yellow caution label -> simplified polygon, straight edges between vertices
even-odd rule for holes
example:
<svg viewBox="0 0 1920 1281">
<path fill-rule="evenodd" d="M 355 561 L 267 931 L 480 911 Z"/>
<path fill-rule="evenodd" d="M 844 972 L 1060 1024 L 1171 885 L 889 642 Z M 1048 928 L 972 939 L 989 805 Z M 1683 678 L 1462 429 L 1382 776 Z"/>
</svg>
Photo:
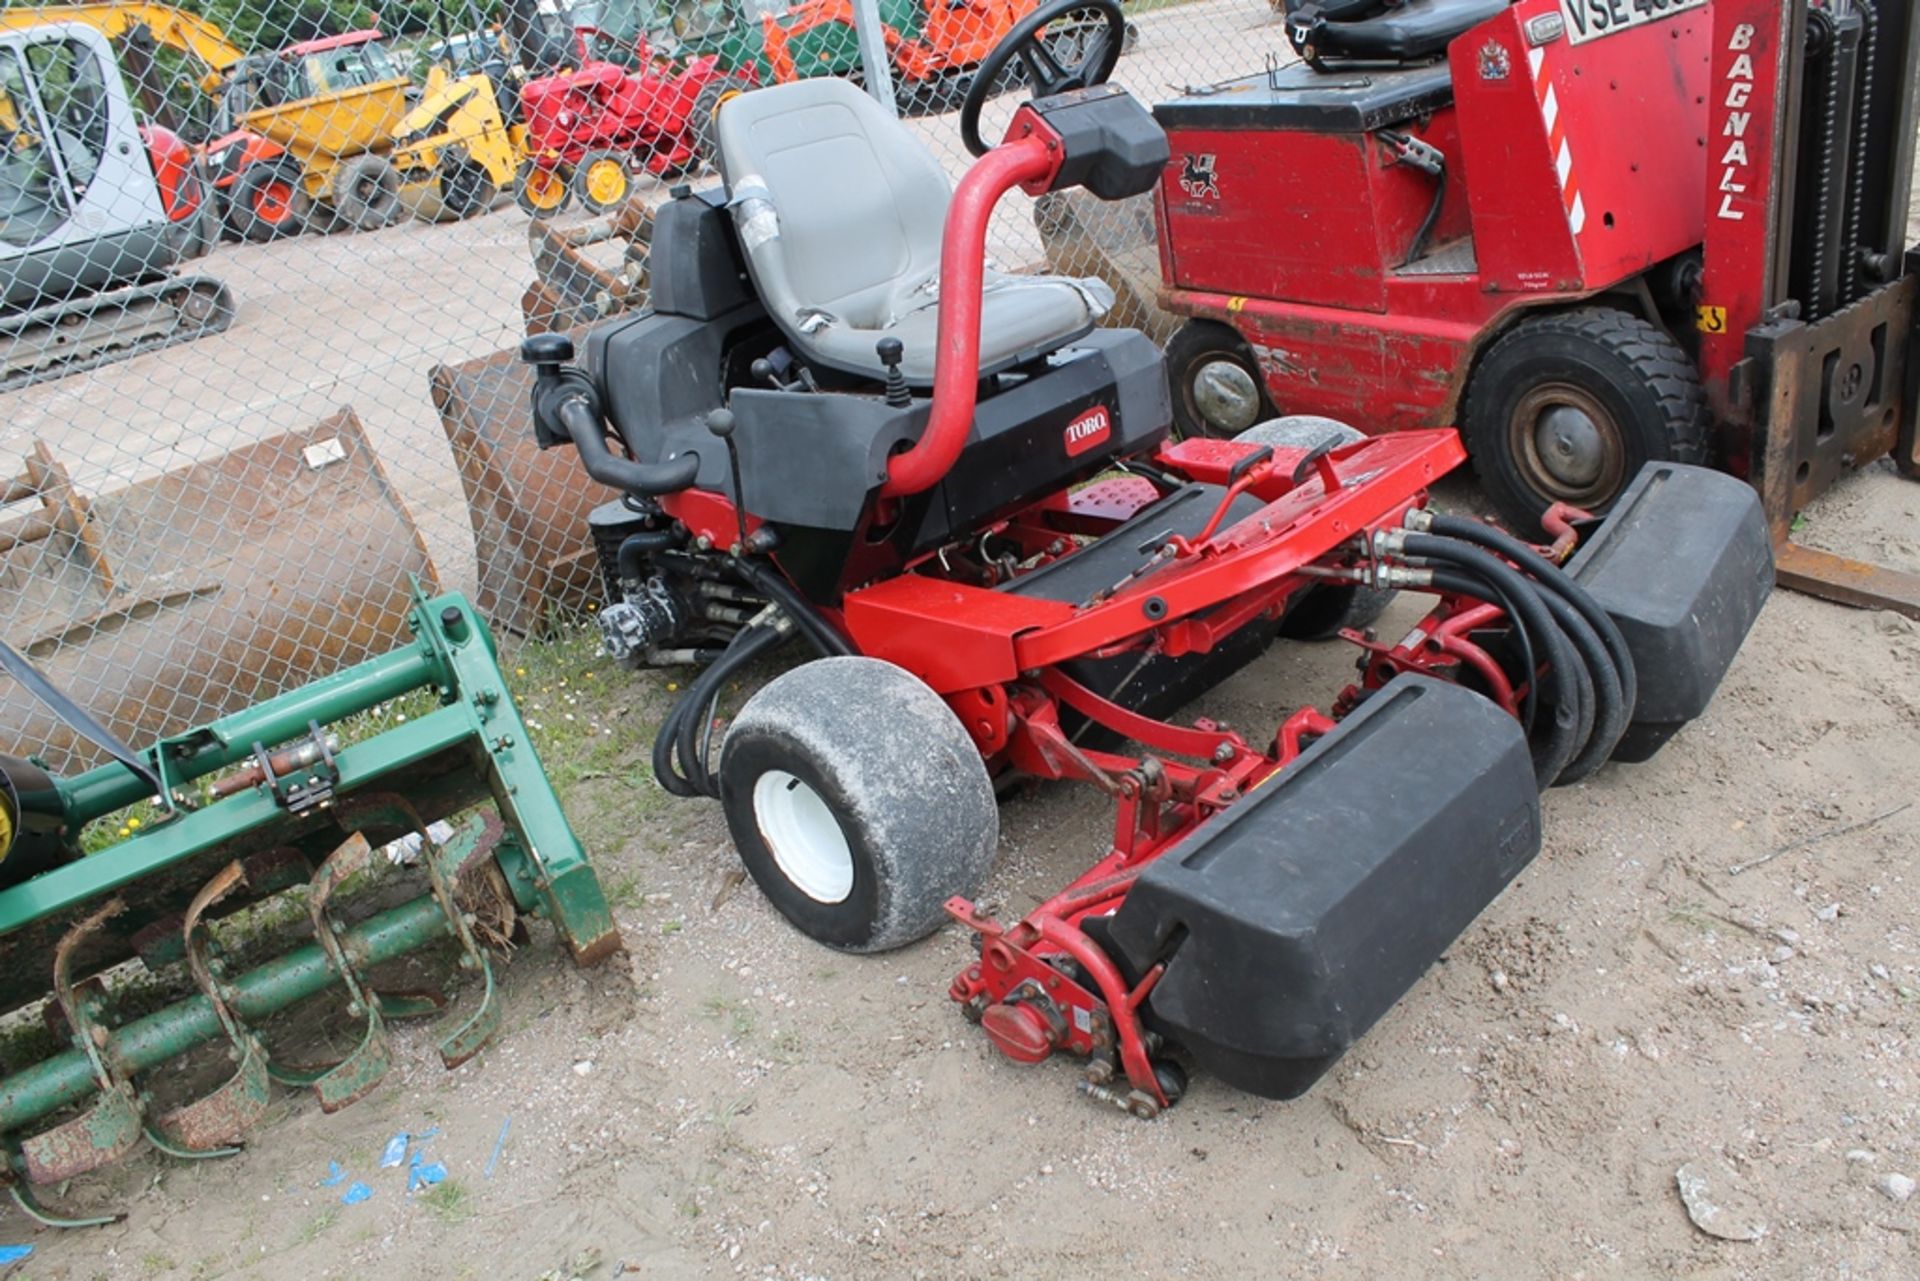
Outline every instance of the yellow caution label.
<svg viewBox="0 0 1920 1281">
<path fill-rule="evenodd" d="M 1231 296 L 1228 301 L 1227 308 L 1230 315 L 1237 315 L 1244 309 L 1249 299 L 1244 296 Z"/>
<path fill-rule="evenodd" d="M 9 805 L 4 798 L 0 798 L 0 862 L 4 860 L 11 847 L 14 836 L 14 829 Z"/>
<path fill-rule="evenodd" d="M 1696 325 L 1700 332 L 1708 334 L 1722 334 L 1727 332 L 1727 310 L 1724 306 L 1708 305 L 1701 305 L 1696 308 Z"/>
</svg>

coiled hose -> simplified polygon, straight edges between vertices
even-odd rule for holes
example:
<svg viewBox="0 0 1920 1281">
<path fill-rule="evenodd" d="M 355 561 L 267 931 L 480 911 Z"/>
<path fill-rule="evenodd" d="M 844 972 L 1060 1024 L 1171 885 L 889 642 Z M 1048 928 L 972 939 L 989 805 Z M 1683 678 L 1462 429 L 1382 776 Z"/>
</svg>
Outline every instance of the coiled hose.
<svg viewBox="0 0 1920 1281">
<path fill-rule="evenodd" d="M 737 558 L 730 563 L 741 579 L 773 603 L 731 639 L 724 652 L 689 684 L 663 721 L 652 746 L 651 767 L 656 780 L 672 796 L 718 798 L 720 786 L 708 766 L 715 707 L 728 681 L 742 669 L 798 632 L 822 657 L 854 654 L 854 650 L 781 575 L 752 561 Z"/>
<path fill-rule="evenodd" d="M 1500 601 L 1527 647 L 1545 657 L 1545 678 L 1537 678 L 1528 659 L 1528 685 L 1545 682 L 1553 713 L 1544 733 L 1531 734 L 1536 778 L 1541 788 L 1586 778 L 1610 756 L 1630 721 L 1635 691 L 1631 659 L 1617 628 L 1593 599 L 1556 568 L 1520 544 L 1498 550 L 1537 572 L 1531 577 L 1482 544 L 1506 537 L 1475 523 L 1435 517 L 1433 529 L 1446 519 L 1450 533 L 1466 524 L 1473 539 L 1409 532 L 1402 545 L 1407 553 L 1435 565 L 1433 582 L 1440 590 Z"/>
</svg>

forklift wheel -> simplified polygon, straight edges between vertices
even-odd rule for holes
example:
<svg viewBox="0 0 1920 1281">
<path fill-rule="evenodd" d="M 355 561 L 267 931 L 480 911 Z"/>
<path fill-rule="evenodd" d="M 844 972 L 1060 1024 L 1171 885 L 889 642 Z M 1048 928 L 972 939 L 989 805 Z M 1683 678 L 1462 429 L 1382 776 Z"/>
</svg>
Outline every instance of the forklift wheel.
<svg viewBox="0 0 1920 1281">
<path fill-rule="evenodd" d="M 514 183 L 514 197 L 517 205 L 531 217 L 542 218 L 554 216 L 565 210 L 571 199 L 569 185 L 557 169 L 542 167 L 529 161 L 522 165 Z"/>
<path fill-rule="evenodd" d="M 1192 320 L 1177 331 L 1166 345 L 1165 356 L 1176 433 L 1182 437 L 1234 437 L 1273 413 L 1262 383 L 1260 371 L 1245 341 L 1231 327 L 1212 321 Z"/>
<path fill-rule="evenodd" d="M 305 228 L 311 207 L 297 171 L 292 166 L 257 162 L 246 169 L 235 183 L 229 209 L 229 218 L 237 234 L 245 240 L 259 242 L 299 233 Z"/>
<path fill-rule="evenodd" d="M 1345 629 L 1364 629 L 1376 621 L 1394 599 L 1396 591 L 1349 584 L 1324 583 L 1311 587 L 1289 603 L 1280 625 L 1279 635 L 1288 639 L 1312 641 L 1332 639 Z M 1338 447 L 1365 439 L 1364 433 L 1336 419 L 1313 415 L 1291 415 L 1263 422 L 1235 437 L 1239 442 L 1271 445 L 1283 448 L 1313 450 L 1326 443 Z"/>
<path fill-rule="evenodd" d="M 1694 364 L 1667 333 L 1638 316 L 1608 308 L 1590 307 L 1526 318 L 1492 345 L 1471 375 L 1462 415 L 1463 435 L 1483 488 L 1503 519 L 1525 536 L 1537 532 L 1539 516 L 1555 501 L 1599 513 L 1605 512 L 1646 461 L 1705 462 L 1709 417 Z"/>
<path fill-rule="evenodd" d="M 632 181 L 625 154 L 619 152 L 603 150 L 587 153 L 575 168 L 570 185 L 583 207 L 595 214 L 609 213 L 623 205 L 631 191 Z"/>
<path fill-rule="evenodd" d="M 977 893 L 993 860 L 999 834 L 994 792 L 976 745 L 951 709 L 923 683 L 900 667 L 863 656 L 814 660 L 780 675 L 750 699 L 727 733 L 720 766 L 721 800 L 735 844 L 751 876 L 783 916 L 814 940 L 849 952 L 875 952 L 904 946 L 939 927 L 948 898 Z"/>
</svg>

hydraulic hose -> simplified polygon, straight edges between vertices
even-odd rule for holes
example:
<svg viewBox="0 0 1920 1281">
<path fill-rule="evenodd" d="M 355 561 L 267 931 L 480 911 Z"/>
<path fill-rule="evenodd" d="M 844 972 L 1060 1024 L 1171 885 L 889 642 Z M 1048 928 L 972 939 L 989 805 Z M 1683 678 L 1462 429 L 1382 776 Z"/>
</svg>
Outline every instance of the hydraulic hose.
<svg viewBox="0 0 1920 1281">
<path fill-rule="evenodd" d="M 848 656 L 856 653 L 850 643 L 831 627 L 784 577 L 753 561 L 743 558 L 735 558 L 732 563 L 737 575 L 768 599 L 776 602 L 823 656 Z"/>
<path fill-rule="evenodd" d="M 680 535 L 670 529 L 634 532 L 622 541 L 617 552 L 617 572 L 621 583 L 638 582 L 644 571 L 646 558 L 653 553 L 670 547 L 680 540 Z"/>
<path fill-rule="evenodd" d="M 1543 739 L 1532 732 L 1539 719 L 1530 709 L 1522 721 L 1528 732 L 1538 788 L 1543 792 L 1553 785 L 1583 743 L 1583 733 L 1591 726 L 1591 685 L 1574 673 L 1578 664 L 1570 663 L 1562 669 L 1550 655 L 1546 664 L 1553 689 L 1546 699 L 1551 712 L 1549 732 Z M 1531 612 L 1545 613 L 1545 607 L 1536 592 L 1514 598 L 1477 574 L 1460 568 L 1443 567 L 1433 570 L 1433 583 L 1439 589 L 1483 599 L 1498 598 L 1508 610 L 1525 656 L 1529 709 L 1537 700 L 1533 689 L 1541 683 L 1533 657 L 1536 645 L 1551 654 L 1555 643 L 1564 648 L 1569 644 L 1550 624 L 1551 640 L 1524 621 Z"/>
<path fill-rule="evenodd" d="M 785 631 L 774 623 L 756 623 L 738 633 L 722 655 L 691 683 L 661 725 L 652 748 L 651 763 L 656 780 L 671 794 L 683 797 L 718 796 L 718 788 L 699 750 L 702 728 L 711 721 L 711 712 L 727 680 L 742 667 L 780 644 L 786 637 Z"/>
<path fill-rule="evenodd" d="M 1581 749 L 1560 776 L 1558 783 L 1564 785 L 1583 780 L 1605 764 L 1631 719 L 1624 703 L 1619 674 L 1600 637 L 1572 605 L 1551 591 L 1539 594 L 1567 638 L 1580 653 L 1591 693 L 1593 715 Z"/>
<path fill-rule="evenodd" d="M 561 401 L 555 412 L 573 442 L 588 474 L 597 481 L 628 493 L 651 496 L 677 492 L 691 485 L 698 471 L 699 457 L 690 452 L 663 463 L 645 464 L 614 456 L 608 449 L 599 416 L 586 396 L 575 394 Z"/>
<path fill-rule="evenodd" d="M 1543 791 L 1554 783 L 1582 745 L 1577 739 L 1580 703 L 1579 686 L 1572 669 L 1578 658 L 1530 581 L 1505 562 L 1481 549 L 1457 540 L 1410 532 L 1403 542 L 1407 553 L 1465 571 L 1463 584 L 1442 581 L 1443 574 L 1436 571 L 1435 584 L 1444 590 L 1480 594 L 1476 578 L 1496 587 L 1517 611 L 1518 622 L 1525 628 L 1534 644 L 1545 653 L 1548 673 L 1555 691 L 1552 722 L 1543 741 L 1536 742 L 1533 753 L 1537 784 Z M 1529 684 L 1538 677 L 1528 672 Z"/>
<path fill-rule="evenodd" d="M 772 609 L 736 634 L 721 655 L 691 682 L 660 726 L 652 748 L 651 763 L 656 780 L 672 795 L 718 797 L 718 783 L 708 768 L 708 749 L 714 708 L 727 683 L 735 673 L 797 632 L 822 656 L 845 656 L 855 652 L 850 644 L 829 626 L 796 589 L 776 572 L 742 557 L 731 561 L 740 578 L 774 604 Z"/>
<path fill-rule="evenodd" d="M 1429 527 L 1435 533 L 1473 543 L 1507 558 L 1522 570 L 1573 605 L 1604 642 L 1621 681 L 1623 703 L 1630 721 L 1637 704 L 1637 676 L 1631 651 L 1614 620 L 1580 582 L 1519 539 L 1477 521 L 1462 517 L 1434 514 Z"/>
</svg>

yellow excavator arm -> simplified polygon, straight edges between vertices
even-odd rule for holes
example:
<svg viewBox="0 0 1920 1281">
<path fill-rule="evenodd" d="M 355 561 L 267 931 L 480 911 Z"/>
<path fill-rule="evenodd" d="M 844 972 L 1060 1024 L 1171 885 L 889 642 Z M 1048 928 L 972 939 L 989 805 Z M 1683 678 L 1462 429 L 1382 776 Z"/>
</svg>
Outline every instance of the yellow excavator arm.
<svg viewBox="0 0 1920 1281">
<path fill-rule="evenodd" d="M 90 25 L 115 42 L 143 28 L 157 44 L 182 52 L 201 68 L 201 88 L 210 94 L 216 91 L 228 70 L 243 58 L 244 52 L 229 42 L 221 28 L 201 17 L 169 5 L 152 3 L 102 3 L 87 4 L 11 7 L 0 10 L 0 31 L 22 30 L 55 23 L 74 22 Z"/>
</svg>

